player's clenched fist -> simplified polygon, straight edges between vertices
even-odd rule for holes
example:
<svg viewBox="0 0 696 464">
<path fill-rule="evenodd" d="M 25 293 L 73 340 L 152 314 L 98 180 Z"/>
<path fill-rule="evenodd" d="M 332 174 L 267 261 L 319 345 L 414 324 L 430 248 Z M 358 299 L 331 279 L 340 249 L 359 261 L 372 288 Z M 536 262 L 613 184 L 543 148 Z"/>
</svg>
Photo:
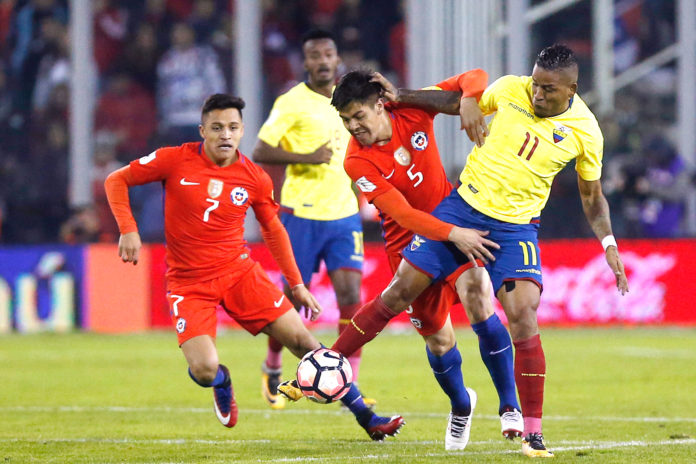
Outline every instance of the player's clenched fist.
<svg viewBox="0 0 696 464">
<path fill-rule="evenodd" d="M 141 239 L 137 231 L 120 235 L 119 242 L 118 253 L 123 262 L 132 262 L 134 265 L 138 263 L 139 252 L 142 245 Z"/>
</svg>

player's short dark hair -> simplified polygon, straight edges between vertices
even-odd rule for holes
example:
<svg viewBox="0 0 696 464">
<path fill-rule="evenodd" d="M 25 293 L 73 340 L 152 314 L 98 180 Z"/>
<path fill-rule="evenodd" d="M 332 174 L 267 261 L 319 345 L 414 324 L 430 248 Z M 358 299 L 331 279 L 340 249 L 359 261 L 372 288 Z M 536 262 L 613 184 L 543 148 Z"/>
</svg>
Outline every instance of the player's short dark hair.
<svg viewBox="0 0 696 464">
<path fill-rule="evenodd" d="M 374 98 L 379 96 L 382 90 L 382 86 L 376 82 L 371 82 L 373 71 L 366 69 L 352 70 L 342 77 L 334 90 L 331 103 L 339 112 L 353 102 L 365 103 Z"/>
<path fill-rule="evenodd" d="M 553 70 L 564 69 L 578 65 L 574 52 L 567 46 L 560 44 L 555 44 L 541 50 L 536 59 L 535 63 L 537 66 L 547 70 Z"/>
<path fill-rule="evenodd" d="M 202 117 L 214 110 L 222 110 L 232 108 L 236 108 L 242 117 L 242 110 L 245 106 L 245 102 L 242 98 L 233 96 L 226 94 L 218 93 L 210 96 L 206 99 L 202 107 L 201 114 Z"/>
<path fill-rule="evenodd" d="M 308 31 L 303 34 L 301 38 L 301 44 L 304 48 L 305 43 L 311 40 L 327 39 L 331 40 L 336 44 L 336 40 L 333 34 L 328 31 L 321 29 L 316 29 L 316 28 Z"/>
</svg>

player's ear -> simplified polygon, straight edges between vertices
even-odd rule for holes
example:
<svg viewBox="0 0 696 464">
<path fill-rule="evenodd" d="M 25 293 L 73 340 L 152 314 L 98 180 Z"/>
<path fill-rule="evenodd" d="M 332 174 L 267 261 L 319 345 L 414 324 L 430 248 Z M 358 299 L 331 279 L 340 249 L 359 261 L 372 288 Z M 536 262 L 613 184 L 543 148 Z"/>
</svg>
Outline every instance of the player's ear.
<svg viewBox="0 0 696 464">
<path fill-rule="evenodd" d="M 576 94 L 577 90 L 577 86 L 578 86 L 576 82 L 569 86 L 569 89 L 571 93 L 571 97 Z"/>
<path fill-rule="evenodd" d="M 199 129 L 199 133 L 202 139 L 205 139 L 204 130 L 204 128 L 202 124 L 201 123 L 198 127 Z"/>
</svg>

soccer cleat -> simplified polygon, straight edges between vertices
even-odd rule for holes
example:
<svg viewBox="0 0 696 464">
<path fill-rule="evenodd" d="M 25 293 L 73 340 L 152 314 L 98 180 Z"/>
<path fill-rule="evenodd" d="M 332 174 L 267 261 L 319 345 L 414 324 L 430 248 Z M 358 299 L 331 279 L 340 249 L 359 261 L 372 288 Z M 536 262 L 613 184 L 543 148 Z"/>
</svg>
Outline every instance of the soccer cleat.
<svg viewBox="0 0 696 464">
<path fill-rule="evenodd" d="M 523 435 L 524 427 L 524 422 L 523 417 L 519 410 L 512 408 L 507 408 L 500 416 L 501 428 L 502 435 L 507 439 L 512 440 L 517 437 L 521 437 Z"/>
<path fill-rule="evenodd" d="M 401 415 L 395 415 L 389 418 L 373 415 L 368 424 L 364 428 L 372 440 L 377 441 L 383 441 L 388 436 L 393 436 L 399 433 L 405 422 Z"/>
<path fill-rule="evenodd" d="M 230 380 L 220 387 L 213 387 L 214 397 L 214 409 L 217 417 L 224 426 L 230 428 L 236 426 L 238 415 L 238 410 L 228 369 L 223 365 L 219 366 L 225 371 L 226 377 Z"/>
<path fill-rule="evenodd" d="M 280 383 L 277 388 L 278 393 L 283 395 L 287 399 L 294 402 L 298 401 L 304 396 L 302 392 L 298 386 L 296 379 L 285 381 Z"/>
<path fill-rule="evenodd" d="M 540 457 L 545 458 L 551 458 L 555 455 L 547 449 L 544 444 L 542 433 L 530 433 L 523 438 L 522 443 L 522 450 L 523 454 L 529 457 L 534 458 Z"/>
<path fill-rule="evenodd" d="M 466 388 L 470 398 L 471 410 L 470 414 L 466 416 L 453 415 L 450 411 L 445 439 L 445 450 L 461 450 L 465 448 L 468 443 L 470 436 L 472 416 L 477 402 L 477 395 L 473 389 Z"/>
<path fill-rule="evenodd" d="M 278 388 L 280 381 L 281 369 L 269 369 L 263 362 L 262 369 L 262 377 L 261 392 L 264 399 L 271 408 L 275 410 L 283 409 L 286 405 L 286 401 L 285 397 L 278 393 Z"/>
</svg>

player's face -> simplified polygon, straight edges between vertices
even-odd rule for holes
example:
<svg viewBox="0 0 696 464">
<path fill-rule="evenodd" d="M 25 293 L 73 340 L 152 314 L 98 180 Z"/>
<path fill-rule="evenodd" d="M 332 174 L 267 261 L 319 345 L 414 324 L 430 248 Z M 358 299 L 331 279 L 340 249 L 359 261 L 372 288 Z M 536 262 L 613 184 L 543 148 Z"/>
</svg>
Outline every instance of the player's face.
<svg viewBox="0 0 696 464">
<path fill-rule="evenodd" d="M 336 74 L 340 60 L 335 43 L 330 39 L 316 39 L 307 41 L 303 46 L 304 60 L 304 67 L 308 74 L 310 83 L 320 86 L 326 86 L 335 82 Z"/>
<path fill-rule="evenodd" d="M 574 73 L 572 69 L 548 70 L 535 65 L 532 75 L 532 99 L 535 115 L 538 117 L 551 117 L 562 113 L 568 109 L 570 100 L 577 90 L 577 72 Z"/>
<path fill-rule="evenodd" d="M 384 115 L 384 106 L 381 100 L 379 98 L 373 103 L 369 101 L 365 103 L 354 101 L 345 107 L 339 114 L 346 128 L 353 137 L 363 146 L 370 145 L 389 137 L 390 134 L 385 126 Z"/>
<path fill-rule="evenodd" d="M 244 127 L 240 112 L 235 108 L 230 108 L 219 110 L 212 110 L 203 117 L 202 123 L 199 127 L 200 136 L 204 139 L 204 146 L 206 155 L 216 164 L 223 167 L 231 164 L 237 160 L 237 151 L 239 144 L 244 132 Z"/>
</svg>

